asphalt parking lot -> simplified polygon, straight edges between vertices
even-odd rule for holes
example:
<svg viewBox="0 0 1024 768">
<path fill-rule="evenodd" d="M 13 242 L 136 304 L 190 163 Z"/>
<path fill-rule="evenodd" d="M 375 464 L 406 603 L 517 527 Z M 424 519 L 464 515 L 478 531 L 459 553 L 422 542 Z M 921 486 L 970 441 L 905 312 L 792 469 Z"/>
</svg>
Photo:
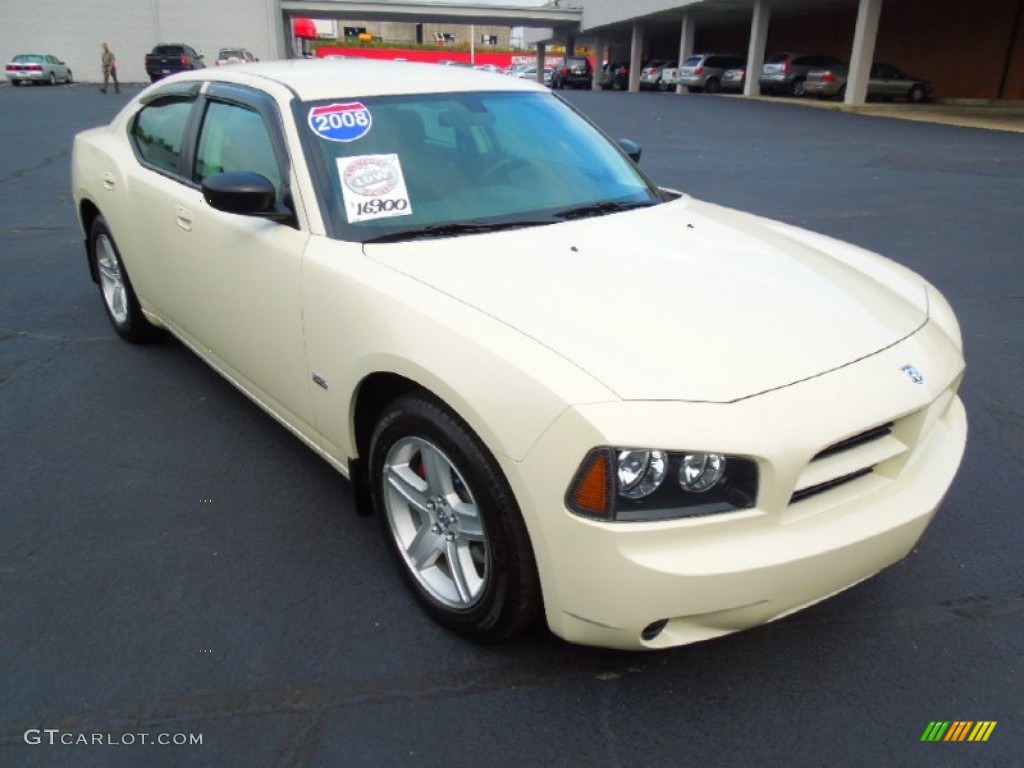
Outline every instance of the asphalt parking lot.
<svg viewBox="0 0 1024 768">
<path fill-rule="evenodd" d="M 70 143 L 75 132 L 109 120 L 140 88 L 103 96 L 93 84 L 50 88 L 0 88 L 0 662 L 5 686 L 0 708 L 0 766 L 399 766 L 528 765 L 609 766 L 1019 766 L 1024 752 L 1024 527 L 1021 523 L 1024 472 L 1024 135 L 709 96 L 568 92 L 564 96 L 615 137 L 629 136 L 644 147 L 643 166 L 656 181 L 704 199 L 787 221 L 874 249 L 924 274 L 944 292 L 961 318 L 968 360 L 964 397 L 971 426 L 967 455 L 945 505 L 916 550 L 902 563 L 827 602 L 765 627 L 669 652 L 630 655 L 567 645 L 541 629 L 498 648 L 473 647 L 442 631 L 416 608 L 387 557 L 374 520 L 356 517 L 343 479 L 188 351 L 171 340 L 144 347 L 124 344 L 112 332 L 88 274 L 69 190 Z M 997 722 L 986 743 L 922 743 L 922 733 L 933 720 Z M 195 738 L 203 743 L 144 744 L 140 735 Z"/>
</svg>

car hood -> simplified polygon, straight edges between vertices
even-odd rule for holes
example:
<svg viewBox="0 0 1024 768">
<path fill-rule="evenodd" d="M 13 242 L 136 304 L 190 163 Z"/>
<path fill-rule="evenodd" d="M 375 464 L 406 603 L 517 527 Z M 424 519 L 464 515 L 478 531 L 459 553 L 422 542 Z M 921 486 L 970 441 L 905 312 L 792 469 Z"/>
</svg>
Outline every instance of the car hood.
<svg viewBox="0 0 1024 768">
<path fill-rule="evenodd" d="M 643 209 L 557 224 L 488 234 L 365 246 L 365 255 L 509 325 L 571 361 L 624 399 L 730 402 L 820 375 L 882 350 L 915 332 L 927 319 L 926 287 L 894 266 L 890 277 L 884 260 L 828 238 L 685 197 L 677 201 Z"/>
</svg>

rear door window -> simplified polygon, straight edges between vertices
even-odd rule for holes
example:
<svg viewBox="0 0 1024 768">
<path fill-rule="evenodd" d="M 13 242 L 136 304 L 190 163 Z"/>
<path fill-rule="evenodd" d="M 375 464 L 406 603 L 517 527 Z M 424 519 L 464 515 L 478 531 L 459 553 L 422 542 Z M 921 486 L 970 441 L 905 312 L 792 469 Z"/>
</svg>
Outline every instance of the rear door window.
<svg viewBox="0 0 1024 768">
<path fill-rule="evenodd" d="M 185 132 L 193 105 L 192 100 L 173 100 L 154 102 L 140 111 L 134 120 L 131 131 L 131 140 L 143 162 L 159 170 L 175 174 L 179 173 Z"/>
</svg>

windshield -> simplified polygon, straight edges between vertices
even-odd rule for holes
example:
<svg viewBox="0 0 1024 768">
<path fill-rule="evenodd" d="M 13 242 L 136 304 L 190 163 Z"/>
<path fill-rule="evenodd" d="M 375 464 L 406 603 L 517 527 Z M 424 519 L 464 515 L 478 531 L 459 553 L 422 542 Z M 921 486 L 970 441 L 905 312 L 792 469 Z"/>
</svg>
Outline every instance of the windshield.
<svg viewBox="0 0 1024 768">
<path fill-rule="evenodd" d="M 661 202 L 656 190 L 625 155 L 586 120 L 551 94 L 527 92 L 469 92 L 364 98 L 357 102 L 317 102 L 297 105 L 296 119 L 312 147 L 311 157 L 325 219 L 332 237 L 352 241 L 421 237 L 425 232 L 440 236 L 552 223 L 585 215 L 603 215 L 619 209 Z"/>
</svg>

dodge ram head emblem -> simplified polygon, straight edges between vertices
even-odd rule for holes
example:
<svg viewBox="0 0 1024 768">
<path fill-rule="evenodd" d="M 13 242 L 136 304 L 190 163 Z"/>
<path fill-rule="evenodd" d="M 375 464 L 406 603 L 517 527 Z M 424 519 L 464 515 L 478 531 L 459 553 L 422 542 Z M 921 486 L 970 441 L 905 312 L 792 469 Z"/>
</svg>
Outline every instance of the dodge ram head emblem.
<svg viewBox="0 0 1024 768">
<path fill-rule="evenodd" d="M 918 384 L 922 384 L 924 379 L 921 373 L 912 365 L 909 364 L 902 366 L 901 370 L 908 376 L 913 383 Z"/>
</svg>

